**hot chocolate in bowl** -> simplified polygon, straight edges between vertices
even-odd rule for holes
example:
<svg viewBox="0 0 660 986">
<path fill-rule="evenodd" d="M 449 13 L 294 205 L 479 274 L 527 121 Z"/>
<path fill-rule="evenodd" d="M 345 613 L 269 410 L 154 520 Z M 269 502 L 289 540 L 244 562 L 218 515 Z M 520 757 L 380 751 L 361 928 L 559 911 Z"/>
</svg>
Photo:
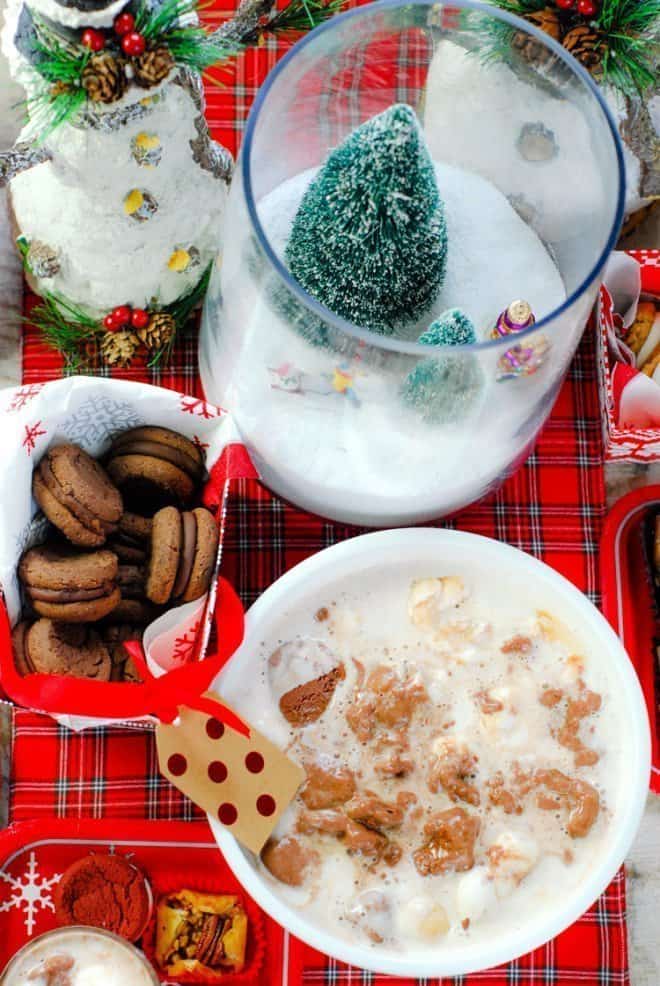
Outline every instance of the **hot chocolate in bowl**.
<svg viewBox="0 0 660 986">
<path fill-rule="evenodd" d="M 313 829 L 323 815 L 304 788 L 275 830 L 274 840 L 293 839 L 318 857 L 309 880 L 293 880 L 242 849 L 229 831 L 208 817 L 219 847 L 244 888 L 275 920 L 312 947 L 358 967 L 400 976 L 453 976 L 507 962 L 544 944 L 579 918 L 607 887 L 627 855 L 644 809 L 650 771 L 650 737 L 645 704 L 636 674 L 618 638 L 596 608 L 570 582 L 536 559 L 503 543 L 457 531 L 410 529 L 363 535 L 326 549 L 292 569 L 269 588 L 247 613 L 245 640 L 215 684 L 236 710 L 300 762 L 349 767 L 351 790 L 337 796 L 324 817 L 339 833 L 338 837 Z M 404 721 L 410 726 L 401 777 L 379 775 L 375 762 Z M 470 764 L 453 778 L 428 771 L 459 736 Z M 314 705 L 313 696 L 292 688 L 298 680 L 321 680 L 338 661 L 329 702 Z M 386 678 L 392 673 L 405 707 L 396 727 L 389 726 Z M 365 860 L 349 841 L 362 831 L 361 818 L 383 853 Z M 519 783 L 520 804 L 504 807 L 496 774 Z M 366 796 L 374 794 L 395 813 L 387 819 L 364 816 Z M 321 716 L 302 727 L 297 718 L 305 702 Z M 443 841 L 447 825 L 455 826 L 450 866 Z M 439 849 L 427 825 L 440 821 Z M 363 916 L 376 898 L 383 913 Z"/>
</svg>

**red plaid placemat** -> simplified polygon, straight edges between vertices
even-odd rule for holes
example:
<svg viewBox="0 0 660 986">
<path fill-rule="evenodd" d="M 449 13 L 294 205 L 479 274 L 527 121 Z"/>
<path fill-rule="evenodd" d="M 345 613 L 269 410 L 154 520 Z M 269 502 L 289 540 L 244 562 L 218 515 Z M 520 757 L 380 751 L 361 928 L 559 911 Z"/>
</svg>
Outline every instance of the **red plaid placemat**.
<svg viewBox="0 0 660 986">
<path fill-rule="evenodd" d="M 598 398 L 592 336 L 588 333 L 533 455 L 499 492 L 460 514 L 447 525 L 494 537 L 535 554 L 564 574 L 595 601 L 599 592 L 598 545 L 605 507 Z M 191 819 L 201 813 L 159 775 L 151 732 L 108 727 L 75 734 L 34 713 L 14 712 L 11 817 L 15 820 L 47 816 Z M 224 575 L 232 580 L 247 606 L 285 570 L 327 545 L 357 533 L 356 529 L 324 521 L 284 504 L 256 482 L 237 482 L 230 499 L 224 553 Z M 482 973 L 442 981 L 442 986 L 465 986 L 485 982 L 498 986 L 515 983 L 585 986 L 629 984 L 625 913 L 625 880 L 620 872 L 603 896 L 580 921 L 548 945 L 509 965 Z M 209 120 L 215 137 L 235 153 L 254 93 L 288 43 L 270 40 L 219 74 L 226 88 L 207 86 Z M 292 939 L 289 949 L 289 985 L 338 983 L 383 986 L 410 985 L 412 981 L 381 977 L 347 968 Z M 196 336 L 179 341 L 169 367 L 155 372 L 136 367 L 121 374 L 202 396 L 196 368 Z M 61 376 L 61 360 L 28 328 L 24 338 L 23 379 L 25 385 Z M 232 10 L 215 7 L 204 14 L 208 21 L 222 21 Z M 431 986 L 441 986 L 440 980 L 423 980 Z M 282 980 L 279 971 L 273 970 L 273 982 Z"/>
</svg>

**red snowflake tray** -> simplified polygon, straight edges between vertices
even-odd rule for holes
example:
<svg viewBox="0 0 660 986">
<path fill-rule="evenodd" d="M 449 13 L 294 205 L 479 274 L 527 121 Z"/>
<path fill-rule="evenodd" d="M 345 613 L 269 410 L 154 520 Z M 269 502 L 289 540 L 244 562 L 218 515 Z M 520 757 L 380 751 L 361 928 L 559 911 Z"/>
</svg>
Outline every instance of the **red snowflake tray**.
<svg viewBox="0 0 660 986">
<path fill-rule="evenodd" d="M 634 665 L 645 695 L 651 728 L 652 744 L 651 790 L 660 795 L 660 671 L 656 649 L 660 643 L 660 609 L 658 605 L 660 590 L 655 586 L 651 563 L 652 538 L 651 523 L 654 516 L 660 512 L 660 485 L 652 485 L 635 490 L 618 501 L 608 515 L 604 527 L 601 545 L 602 605 L 604 614 L 619 636 Z"/>
<path fill-rule="evenodd" d="M 290 983 L 288 935 L 246 895 L 227 866 L 205 822 L 189 822 L 50 819 L 17 823 L 0 833 L 0 972 L 14 953 L 32 937 L 58 926 L 53 907 L 53 890 L 62 873 L 71 863 L 89 853 L 117 853 L 130 858 L 145 874 L 157 899 L 160 894 L 185 886 L 193 889 L 235 892 L 242 896 L 250 924 L 246 970 L 240 975 L 228 975 L 223 981 L 229 986 L 268 986 L 275 982 Z M 141 944 L 148 955 L 153 955 L 154 922 L 151 921 Z"/>
</svg>

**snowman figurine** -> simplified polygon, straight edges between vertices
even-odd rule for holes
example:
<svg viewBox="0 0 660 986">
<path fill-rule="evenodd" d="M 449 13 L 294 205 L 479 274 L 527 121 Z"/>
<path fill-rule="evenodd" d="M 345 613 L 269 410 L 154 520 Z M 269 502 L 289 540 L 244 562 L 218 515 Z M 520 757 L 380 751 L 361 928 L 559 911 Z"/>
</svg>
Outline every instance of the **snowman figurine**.
<svg viewBox="0 0 660 986">
<path fill-rule="evenodd" d="M 209 138 L 200 73 L 204 67 L 229 57 L 287 20 L 266 0 L 243 0 L 234 18 L 211 34 L 200 26 L 191 0 L 8 0 L 1 44 L 12 75 L 26 89 L 29 120 L 14 148 L 0 156 L 0 185 L 8 183 L 11 218 L 29 284 L 44 300 L 38 311 L 40 321 L 73 364 L 80 366 L 81 353 L 93 353 L 93 364 L 128 365 L 136 353 L 146 350 L 152 360 L 168 352 L 175 334 L 201 299 L 219 248 L 220 227 L 233 163 L 230 153 Z M 337 8 L 312 4 L 319 7 L 319 21 Z"/>
</svg>

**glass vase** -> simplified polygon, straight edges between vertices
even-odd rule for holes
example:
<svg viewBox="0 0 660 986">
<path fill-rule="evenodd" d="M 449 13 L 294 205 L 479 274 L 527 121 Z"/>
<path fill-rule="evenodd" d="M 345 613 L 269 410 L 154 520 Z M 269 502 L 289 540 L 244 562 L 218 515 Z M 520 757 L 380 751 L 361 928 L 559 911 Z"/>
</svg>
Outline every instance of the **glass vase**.
<svg viewBox="0 0 660 986">
<path fill-rule="evenodd" d="M 606 106 L 589 74 L 555 41 L 532 25 L 495 8 L 463 0 L 448 5 L 381 0 L 336 16 L 297 43 L 268 76 L 252 107 L 230 193 L 220 261 L 213 275 L 201 325 L 200 368 L 207 397 L 232 411 L 261 478 L 277 494 L 310 511 L 338 521 L 376 526 L 409 524 L 447 515 L 484 496 L 524 461 L 549 414 L 596 297 L 601 270 L 617 238 L 623 213 L 624 177 L 620 140 Z M 354 128 L 397 102 L 415 110 L 434 164 L 446 215 L 448 240 L 446 280 L 438 296 L 421 318 L 387 336 L 341 318 L 304 290 L 289 270 L 285 247 L 294 216 L 310 182 L 329 154 Z M 427 346 L 417 338 L 446 308 L 462 309 L 476 325 L 476 343 Z M 536 321 L 515 317 L 529 311 L 520 301 L 529 304 Z"/>
</svg>

